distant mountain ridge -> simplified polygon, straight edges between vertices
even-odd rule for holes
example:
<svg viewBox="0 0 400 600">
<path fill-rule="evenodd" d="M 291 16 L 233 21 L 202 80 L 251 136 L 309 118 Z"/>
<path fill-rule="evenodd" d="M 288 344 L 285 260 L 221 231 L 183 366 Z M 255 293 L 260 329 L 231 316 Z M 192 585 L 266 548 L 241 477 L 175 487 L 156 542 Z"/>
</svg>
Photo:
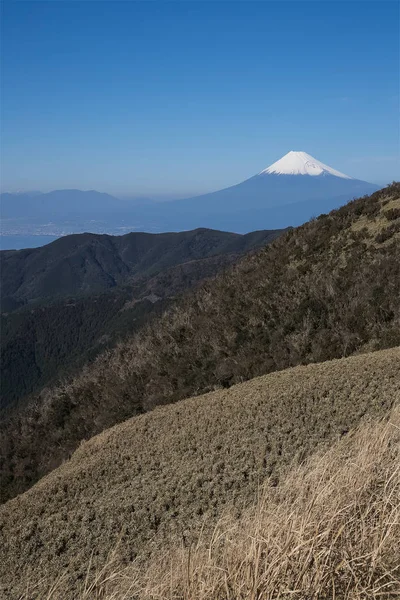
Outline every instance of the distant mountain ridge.
<svg viewBox="0 0 400 600">
<path fill-rule="evenodd" d="M 12 219 L 21 218 L 26 219 L 43 217 L 47 219 L 62 218 L 78 215 L 91 215 L 95 218 L 101 215 L 127 211 L 127 203 L 111 195 L 93 190 L 85 191 L 74 189 L 62 189 L 44 193 L 4 193 L 0 195 L 2 219 Z"/>
<path fill-rule="evenodd" d="M 208 228 L 245 233 L 259 229 L 280 229 L 290 226 L 298 226 L 310 218 L 335 209 L 357 197 L 370 194 L 378 190 L 379 186 L 350 177 L 327 165 L 303 151 L 292 151 L 265 169 L 242 182 L 217 191 L 190 198 L 163 202 L 121 200 L 113 196 L 95 191 L 57 190 L 43 194 L 2 194 L 2 219 L 9 219 L 12 232 L 21 231 L 29 221 L 39 225 L 50 219 L 59 230 L 76 231 L 89 230 L 110 232 L 123 225 L 135 230 L 148 231 L 180 231 L 184 229 Z M 43 233 L 43 227 L 37 230 Z"/>
<path fill-rule="evenodd" d="M 65 236 L 40 248 L 21 250 L 6 250 L 0 252 L 1 279 L 1 297 L 6 309 L 14 302 L 18 304 L 33 300 L 48 298 L 52 299 L 80 294 L 97 293 L 140 278 L 153 276 L 162 271 L 182 263 L 214 257 L 221 255 L 242 254 L 253 248 L 257 248 L 276 238 L 282 231 L 257 231 L 244 235 L 207 229 L 197 229 L 178 233 L 149 234 L 132 232 L 123 236 L 112 236 L 87 233 Z"/>
</svg>

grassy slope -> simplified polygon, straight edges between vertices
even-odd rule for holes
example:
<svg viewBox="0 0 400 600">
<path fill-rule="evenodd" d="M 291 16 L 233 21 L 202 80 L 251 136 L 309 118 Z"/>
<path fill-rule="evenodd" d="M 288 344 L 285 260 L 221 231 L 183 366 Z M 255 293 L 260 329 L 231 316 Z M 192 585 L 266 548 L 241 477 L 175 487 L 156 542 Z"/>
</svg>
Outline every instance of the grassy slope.
<svg viewBox="0 0 400 600">
<path fill-rule="evenodd" d="M 203 285 L 196 292 L 185 297 L 162 316 L 112 352 L 103 354 L 68 385 L 43 392 L 31 407 L 2 426 L 1 469 L 3 480 L 3 494 L 6 498 L 24 490 L 68 456 L 80 442 L 134 415 L 171 402 L 220 387 L 226 387 L 262 374 L 300 364 L 323 361 L 363 351 L 393 346 L 400 343 L 400 184 L 393 185 L 367 198 L 362 198 L 287 233 L 261 251 L 245 258 L 227 272 Z"/>
<path fill-rule="evenodd" d="M 8 502 L 0 509 L 2 534 L 0 578 L 3 583 L 3 598 L 14 598 L 29 583 L 33 585 L 43 578 L 53 580 L 67 569 L 68 575 L 57 593 L 57 598 L 77 598 L 84 579 L 88 560 L 93 550 L 93 566 L 104 563 L 119 539 L 118 561 L 129 561 L 139 553 L 145 556 L 173 534 L 187 544 L 203 524 L 208 532 L 226 507 L 233 506 L 233 516 L 253 502 L 259 483 L 268 475 L 272 485 L 277 485 L 284 470 L 293 461 L 302 460 L 322 444 L 332 443 L 359 423 L 362 418 L 384 416 L 400 398 L 400 349 L 397 348 L 314 365 L 302 366 L 267 375 L 233 387 L 157 409 L 112 428 L 80 446 L 72 458 L 24 494 Z M 43 598 L 44 580 L 31 598 Z"/>
<path fill-rule="evenodd" d="M 239 519 L 229 511 L 220 520 L 211 535 L 203 533 L 195 545 L 184 547 L 176 537 L 159 550 L 143 569 L 133 563 L 121 571 L 113 553 L 90 580 L 82 599 L 103 597 L 107 600 L 139 599 L 144 600 L 248 600 L 274 600 L 278 598 L 305 600 L 312 598 L 339 598 L 343 600 L 398 600 L 400 591 L 400 566 L 399 562 L 400 534 L 400 406 L 396 407 L 388 420 L 365 423 L 335 444 L 325 453 L 316 453 L 304 464 L 290 471 L 277 487 L 271 487 L 268 479 L 250 508 Z"/>
</svg>

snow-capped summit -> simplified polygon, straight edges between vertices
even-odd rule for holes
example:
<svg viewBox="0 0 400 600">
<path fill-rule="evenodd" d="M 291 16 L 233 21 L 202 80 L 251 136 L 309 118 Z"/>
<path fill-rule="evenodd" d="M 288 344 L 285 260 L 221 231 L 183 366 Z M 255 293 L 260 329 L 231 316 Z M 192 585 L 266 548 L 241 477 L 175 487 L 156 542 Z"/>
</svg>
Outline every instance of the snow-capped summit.
<svg viewBox="0 0 400 600">
<path fill-rule="evenodd" d="M 161 211 L 165 209 L 165 217 L 171 230 L 205 227 L 241 233 L 267 228 L 274 229 L 300 225 L 311 218 L 338 208 L 350 200 L 376 191 L 378 186 L 348 176 L 324 164 L 303 151 L 291 151 L 268 168 L 235 185 L 196 197 L 168 202 L 162 208 L 158 203 L 154 211 L 154 220 L 160 220 Z"/>
<path fill-rule="evenodd" d="M 305 152 L 301 151 L 291 151 L 267 168 L 261 171 L 260 175 L 264 174 L 293 175 L 304 175 L 317 176 L 326 174 L 345 179 L 353 179 L 353 178 L 338 171 L 321 162 Z"/>
</svg>

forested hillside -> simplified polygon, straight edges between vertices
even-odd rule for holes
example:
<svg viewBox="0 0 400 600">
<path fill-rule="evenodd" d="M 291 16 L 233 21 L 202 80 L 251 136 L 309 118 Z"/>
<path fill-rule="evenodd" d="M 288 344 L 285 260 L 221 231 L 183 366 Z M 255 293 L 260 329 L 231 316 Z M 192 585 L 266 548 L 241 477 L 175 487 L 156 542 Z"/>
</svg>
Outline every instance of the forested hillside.
<svg viewBox="0 0 400 600">
<path fill-rule="evenodd" d="M 197 231 L 157 235 L 135 233 L 119 237 L 86 234 L 66 237 L 42 248 L 0 253 L 3 264 L 2 278 L 4 292 L 14 294 L 3 298 L 1 320 L 1 410 L 12 408 L 22 398 L 76 371 L 103 350 L 114 345 L 139 329 L 153 314 L 159 314 L 174 297 L 238 260 L 243 254 L 270 242 L 279 235 L 280 231 L 257 231 L 245 236 L 202 229 Z"/>
<path fill-rule="evenodd" d="M 93 295 L 50 303 L 1 315 L 1 352 L 0 361 L 1 383 L 1 411 L 12 410 L 20 400 L 46 385 L 66 377 L 93 359 L 98 353 L 136 331 L 154 313 L 160 313 L 168 301 L 159 297 L 135 298 L 133 288 L 121 285 L 117 290 L 99 295 Z"/>
<path fill-rule="evenodd" d="M 98 357 L 95 362 L 67 385 L 45 391 L 26 409 L 3 424 L 2 464 L 5 498 L 20 492 L 65 459 L 81 441 L 131 416 L 186 397 L 233 384 L 266 373 L 305 363 L 318 362 L 400 344 L 400 184 L 394 184 L 370 196 L 356 200 L 341 208 L 286 233 L 259 252 L 245 258 L 226 272 L 201 286 L 196 292 L 188 295 L 126 342 Z"/>
<path fill-rule="evenodd" d="M 154 234 L 135 232 L 120 236 L 114 236 L 86 233 L 62 237 L 49 244 L 38 248 L 0 252 L 1 270 L 1 295 L 4 311 L 33 300 L 39 300 L 75 296 L 79 294 L 97 293 L 140 278 L 153 276 L 162 271 L 181 263 L 227 254 L 241 254 L 265 244 L 277 237 L 281 231 L 258 231 L 245 235 L 206 229 L 198 229 L 177 233 Z"/>
</svg>

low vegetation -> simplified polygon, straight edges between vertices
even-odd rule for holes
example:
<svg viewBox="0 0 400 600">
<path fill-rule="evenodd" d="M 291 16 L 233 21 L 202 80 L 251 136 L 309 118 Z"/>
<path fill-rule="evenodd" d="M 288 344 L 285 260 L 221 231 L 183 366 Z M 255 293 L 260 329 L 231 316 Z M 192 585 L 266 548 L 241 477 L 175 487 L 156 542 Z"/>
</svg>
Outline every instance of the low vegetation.
<svg viewBox="0 0 400 600">
<path fill-rule="evenodd" d="M 80 595 L 81 599 L 103 597 L 107 600 L 137 599 L 144 600 L 272 600 L 278 598 L 301 600 L 313 598 L 338 598 L 342 600 L 397 599 L 400 593 L 400 567 L 399 562 L 400 530 L 400 413 L 397 407 L 388 420 L 372 422 L 351 433 L 325 453 L 312 456 L 303 466 L 293 469 L 276 488 L 268 479 L 258 494 L 255 504 L 239 520 L 228 510 L 209 536 L 204 534 L 194 544 L 185 545 L 179 540 L 172 541 L 153 557 L 144 569 L 135 564 L 120 570 L 112 552 L 106 563 L 86 583 L 86 589 Z"/>
<path fill-rule="evenodd" d="M 26 489 L 46 473 L 61 463 L 82 441 L 129 417 L 180 399 L 237 383 L 262 374 L 301 364 L 322 361 L 400 344 L 400 233 L 395 231 L 381 243 L 375 239 L 379 231 L 397 223 L 396 219 L 387 219 L 386 212 L 400 206 L 400 184 L 394 184 L 369 197 L 358 199 L 341 208 L 286 233 L 260 251 L 248 256 L 216 278 L 205 283 L 194 293 L 187 295 L 125 342 L 101 355 L 78 376 L 66 384 L 41 392 L 30 404 L 2 424 L 1 469 L 3 499 L 8 498 Z"/>
<path fill-rule="evenodd" d="M 400 347 L 324 363 L 293 368 L 155 410 L 124 422 L 81 445 L 71 458 L 29 490 L 1 507 L 0 574 L 2 597 L 15 599 L 30 587 L 29 600 L 46 598 L 45 591 L 63 575 L 53 596 L 58 599 L 103 598 L 104 576 L 100 574 L 114 548 L 113 569 L 138 568 L 130 573 L 130 584 L 137 580 L 140 592 L 119 598 L 161 598 L 190 600 L 268 598 L 263 591 L 283 577 L 281 592 L 298 590 L 297 598 L 333 598 L 328 592 L 334 584 L 338 598 L 373 598 L 371 590 L 389 592 L 390 577 L 398 577 L 398 556 L 392 552 L 399 540 L 396 512 L 398 488 L 398 431 L 393 425 L 393 432 L 380 425 L 357 437 L 352 435 L 323 460 L 316 459 L 311 467 L 300 467 L 310 455 L 340 439 L 363 420 L 384 417 L 400 399 Z M 255 511 L 248 512 L 265 478 L 269 478 L 263 501 Z M 284 476 L 290 466 L 296 470 L 286 481 Z M 223 514 L 228 517 L 211 535 Z M 170 552 L 177 540 L 181 546 Z"/>
</svg>

